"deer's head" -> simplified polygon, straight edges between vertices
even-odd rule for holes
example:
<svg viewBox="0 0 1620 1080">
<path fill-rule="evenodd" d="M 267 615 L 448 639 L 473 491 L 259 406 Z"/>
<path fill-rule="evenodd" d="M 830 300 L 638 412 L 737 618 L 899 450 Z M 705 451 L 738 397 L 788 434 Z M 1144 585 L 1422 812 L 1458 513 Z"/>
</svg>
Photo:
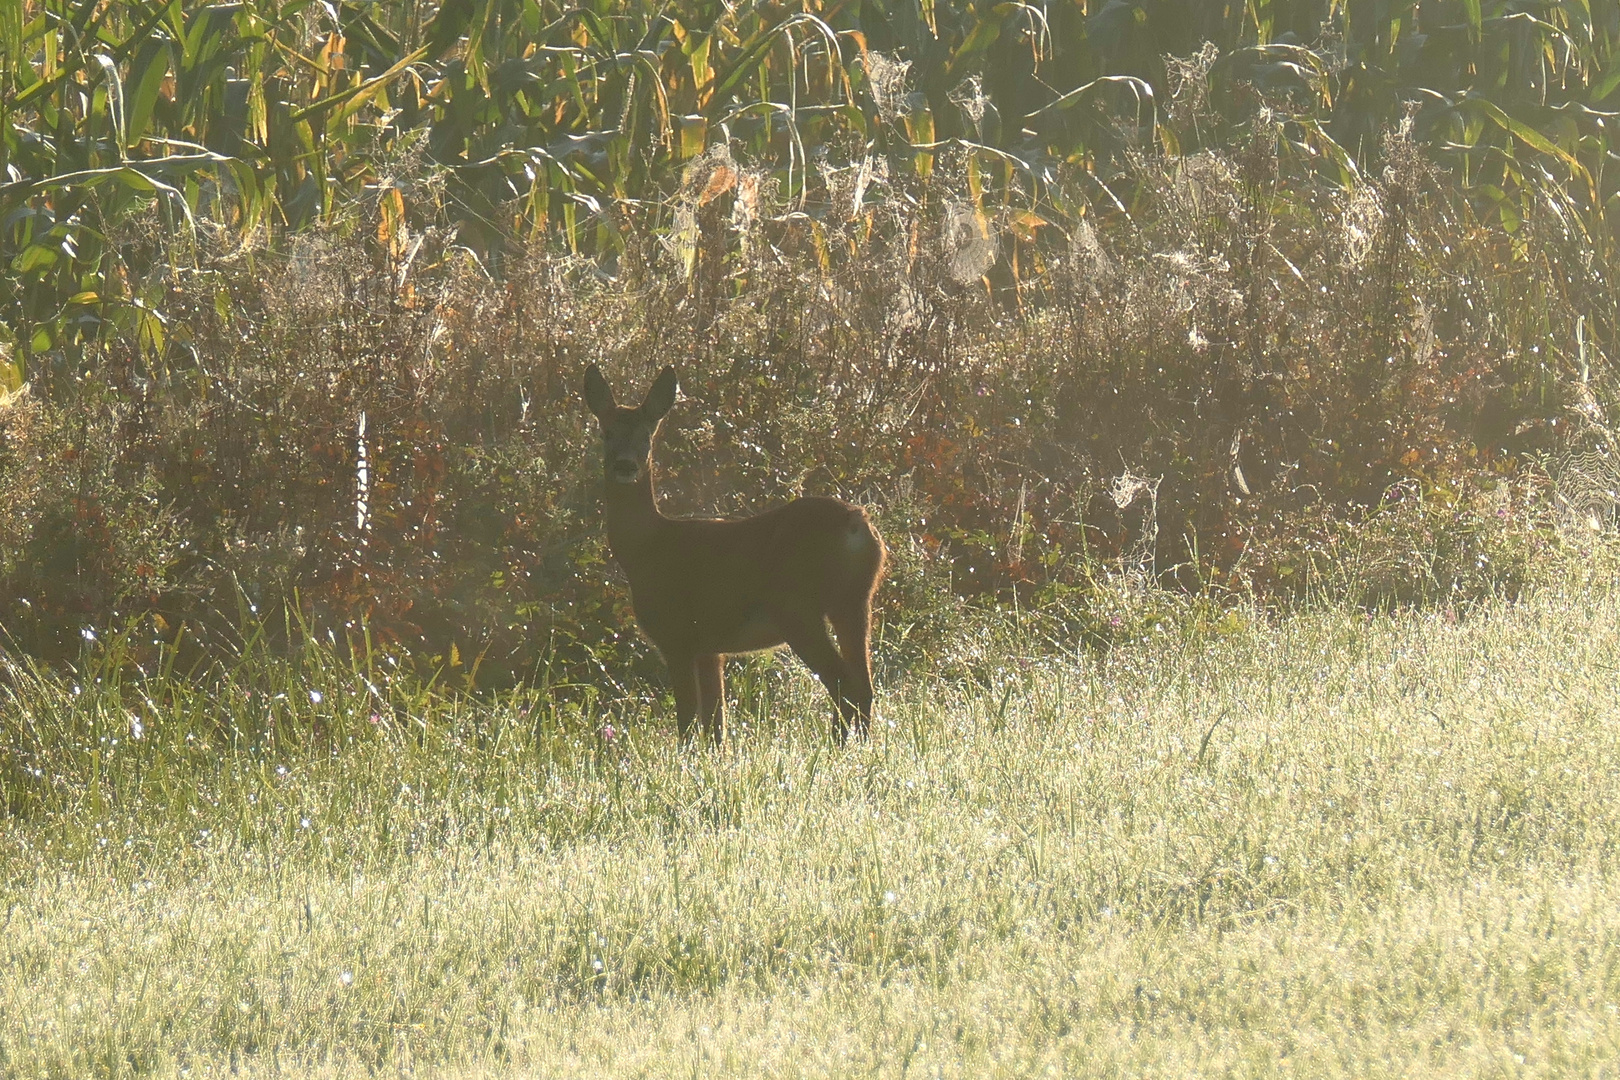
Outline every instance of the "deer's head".
<svg viewBox="0 0 1620 1080">
<path fill-rule="evenodd" d="M 603 443 L 603 460 L 605 477 L 608 483 L 635 484 L 647 475 L 652 442 L 660 422 L 674 404 L 678 386 L 675 368 L 667 365 L 657 376 L 640 407 L 618 406 L 611 388 L 599 368 L 594 364 L 585 372 L 584 399 L 598 421 Z"/>
</svg>

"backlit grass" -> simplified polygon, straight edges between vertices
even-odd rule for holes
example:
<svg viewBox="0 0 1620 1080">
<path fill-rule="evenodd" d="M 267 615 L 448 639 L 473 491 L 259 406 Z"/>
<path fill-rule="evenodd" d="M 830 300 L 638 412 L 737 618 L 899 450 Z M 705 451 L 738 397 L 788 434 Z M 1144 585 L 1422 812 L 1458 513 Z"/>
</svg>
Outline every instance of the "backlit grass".
<svg viewBox="0 0 1620 1080">
<path fill-rule="evenodd" d="M 1098 658 L 1002 660 L 989 686 L 903 681 L 887 688 L 870 744 L 831 748 L 823 695 L 796 666 L 758 661 L 743 680 L 745 727 L 725 753 L 679 752 L 651 706 L 553 709 L 540 696 L 379 709 L 355 672 L 333 665 L 260 666 L 208 691 L 159 677 L 115 687 L 12 672 L 3 700 L 6 816 L 0 819 L 5 933 L 0 934 L 0 1072 L 9 1077 L 206 1074 L 629 1075 L 1582 1075 L 1614 1068 L 1620 1041 L 1620 737 L 1613 692 L 1620 674 L 1620 600 L 1601 592 L 1547 593 L 1467 617 L 1320 615 L 1226 625 L 1224 636 L 1157 639 Z"/>
</svg>

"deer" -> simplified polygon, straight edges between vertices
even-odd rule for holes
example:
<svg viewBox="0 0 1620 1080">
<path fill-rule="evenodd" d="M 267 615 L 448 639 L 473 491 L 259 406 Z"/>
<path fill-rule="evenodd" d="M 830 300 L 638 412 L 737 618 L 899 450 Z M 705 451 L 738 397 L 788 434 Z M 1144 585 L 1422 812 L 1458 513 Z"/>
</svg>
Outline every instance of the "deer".
<svg viewBox="0 0 1620 1080">
<path fill-rule="evenodd" d="M 593 363 L 585 373 L 583 399 L 598 421 L 601 438 L 604 516 L 610 550 L 628 580 L 636 624 L 666 662 L 676 707 L 677 733 L 683 746 L 692 743 L 695 717 L 714 746 L 725 737 L 724 663 L 727 656 L 768 651 L 786 645 L 802 660 L 832 697 L 835 709 L 833 736 L 842 745 L 852 731 L 863 738 L 870 730 L 874 695 L 870 643 L 873 598 L 885 571 L 887 552 L 880 534 L 862 508 L 832 497 L 802 497 L 753 516 L 736 519 L 670 518 L 658 509 L 651 456 L 660 425 L 676 401 L 679 385 L 675 368 L 666 365 L 657 375 L 639 406 L 620 406 L 600 368 Z"/>
</svg>

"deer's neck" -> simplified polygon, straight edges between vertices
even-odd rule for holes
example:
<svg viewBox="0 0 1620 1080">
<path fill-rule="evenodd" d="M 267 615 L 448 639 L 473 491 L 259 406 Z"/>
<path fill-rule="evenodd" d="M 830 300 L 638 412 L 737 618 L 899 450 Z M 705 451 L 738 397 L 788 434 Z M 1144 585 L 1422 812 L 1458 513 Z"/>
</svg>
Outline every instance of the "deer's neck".
<svg viewBox="0 0 1620 1080">
<path fill-rule="evenodd" d="M 615 557 L 629 572 L 642 554 L 655 542 L 661 529 L 669 521 L 658 512 L 650 469 L 634 484 L 607 482 L 604 497 L 608 538 Z"/>
</svg>

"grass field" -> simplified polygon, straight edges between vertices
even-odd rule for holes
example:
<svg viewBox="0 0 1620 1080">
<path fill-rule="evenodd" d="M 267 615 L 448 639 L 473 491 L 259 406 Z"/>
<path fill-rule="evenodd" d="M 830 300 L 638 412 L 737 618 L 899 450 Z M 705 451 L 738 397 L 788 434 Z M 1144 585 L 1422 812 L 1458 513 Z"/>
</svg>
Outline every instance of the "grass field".
<svg viewBox="0 0 1620 1080">
<path fill-rule="evenodd" d="M 4 932 L 0 936 L 0 1074 L 7 1077 L 444 1075 L 821 1076 L 1147 1075 L 1572 1076 L 1620 1070 L 1620 725 L 1620 596 L 1574 588 L 1452 619 L 1442 615 L 1315 615 L 1227 623 L 1219 635 L 1161 637 L 1097 658 L 1007 660 L 989 687 L 902 680 L 886 689 L 870 744 L 830 748 L 821 693 L 798 668 L 758 661 L 743 683 L 740 734 L 726 751 L 681 753 L 644 710 L 549 710 L 535 699 L 438 705 L 376 720 L 340 670 L 312 668 L 204 691 L 156 679 L 111 690 L 13 670 L 4 715 L 8 815 L 0 819 Z"/>
</svg>

